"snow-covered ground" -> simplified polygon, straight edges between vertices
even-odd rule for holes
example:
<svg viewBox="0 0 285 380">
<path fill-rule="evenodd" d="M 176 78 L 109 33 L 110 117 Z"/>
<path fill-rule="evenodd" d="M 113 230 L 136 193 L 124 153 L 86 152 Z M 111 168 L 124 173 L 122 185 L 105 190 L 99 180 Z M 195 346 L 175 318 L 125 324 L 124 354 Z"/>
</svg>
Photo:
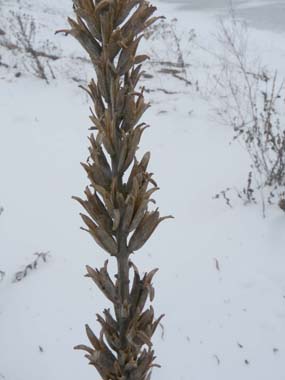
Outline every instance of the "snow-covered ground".
<svg viewBox="0 0 285 380">
<path fill-rule="evenodd" d="M 159 273 L 154 280 L 156 291 L 154 306 L 157 314 L 166 313 L 163 327 L 156 332 L 154 345 L 161 368 L 153 373 L 153 379 L 204 380 L 285 380 L 285 216 L 277 206 L 268 207 L 266 219 L 262 218 L 260 205 L 244 206 L 238 201 L 231 210 L 223 201 L 212 200 L 215 194 L 229 186 L 243 186 L 248 172 L 248 157 L 238 144 L 230 144 L 233 132 L 213 119 L 211 99 L 200 94 L 206 93 L 211 59 L 206 50 L 213 46 L 217 24 L 212 12 L 178 10 L 174 5 L 157 2 L 158 13 L 166 15 L 169 20 L 177 18 L 177 33 L 185 36 L 194 27 L 197 36 L 195 45 L 191 46 L 189 77 L 193 83 L 198 79 L 200 90 L 158 69 L 154 62 L 147 67 L 153 78 L 144 80 L 152 107 L 143 118 L 152 126 L 144 135 L 140 155 L 147 150 L 152 150 L 151 168 L 161 188 L 156 198 L 162 214 L 174 214 L 175 220 L 164 223 L 143 250 L 133 258 L 142 271 L 160 267 Z M 81 355 L 71 349 L 76 344 L 86 342 L 84 324 L 89 323 L 96 332 L 95 314 L 108 305 L 94 285 L 84 277 L 86 264 L 99 267 L 106 257 L 88 236 L 81 230 L 80 207 L 71 199 L 71 195 L 81 195 L 88 182 L 80 164 L 88 155 L 89 100 L 77 84 L 92 76 L 92 68 L 76 57 L 84 54 L 72 39 L 53 34 L 56 29 L 66 26 L 65 18 L 72 13 L 70 1 L 24 0 L 21 11 L 38 17 L 40 39 L 50 39 L 64 55 L 53 65 L 57 79 L 47 84 L 22 70 L 19 78 L 14 77 L 20 67 L 0 67 L 0 113 L 1 117 L 0 140 L 0 205 L 5 209 L 0 216 L 0 269 L 6 273 L 0 285 L 0 380 L 35 380 L 90 379 L 98 376 Z M 284 32 L 250 29 L 251 49 L 270 67 L 285 75 L 284 62 L 285 53 Z M 12 282 L 14 274 L 34 259 L 33 252 L 51 252 L 47 263 L 42 262 L 19 283 Z M 169 46 L 150 40 L 145 45 L 145 49 L 159 56 L 169 53 Z M 18 58 L 0 47 L 1 61 L 14 65 Z M 9 8 L 19 12 L 17 2 L 10 1 Z"/>
</svg>

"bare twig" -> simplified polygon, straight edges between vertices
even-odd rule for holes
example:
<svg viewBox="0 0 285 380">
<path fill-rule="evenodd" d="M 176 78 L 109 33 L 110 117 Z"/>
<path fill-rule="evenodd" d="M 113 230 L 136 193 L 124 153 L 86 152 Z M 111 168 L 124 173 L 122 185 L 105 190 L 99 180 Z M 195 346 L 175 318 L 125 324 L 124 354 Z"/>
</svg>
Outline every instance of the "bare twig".
<svg viewBox="0 0 285 380">
<path fill-rule="evenodd" d="M 49 252 L 39 252 L 41 253 L 37 253 L 33 254 L 37 257 L 31 263 L 25 266 L 23 270 L 18 271 L 14 276 L 13 282 L 19 282 L 21 281 L 28 275 L 29 271 L 32 271 L 38 268 L 39 262 L 42 261 L 45 263 L 47 262 L 47 259 L 49 255 Z"/>
</svg>

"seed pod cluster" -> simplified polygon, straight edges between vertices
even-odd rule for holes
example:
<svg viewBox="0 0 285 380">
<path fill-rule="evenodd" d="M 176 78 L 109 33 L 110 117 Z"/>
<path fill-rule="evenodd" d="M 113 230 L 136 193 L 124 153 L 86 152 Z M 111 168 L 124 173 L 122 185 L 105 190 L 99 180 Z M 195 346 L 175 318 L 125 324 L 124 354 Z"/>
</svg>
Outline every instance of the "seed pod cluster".
<svg viewBox="0 0 285 380">
<path fill-rule="evenodd" d="M 97 338 L 89 326 L 86 326 L 86 332 L 92 347 L 84 345 L 79 345 L 74 348 L 86 351 L 90 364 L 94 366 L 100 374 L 103 379 L 146 379 L 150 374 L 151 368 L 158 365 L 154 363 L 155 356 L 152 347 L 151 338 L 155 331 L 163 315 L 155 320 L 153 307 L 151 306 L 145 310 L 145 305 L 149 296 L 152 301 L 155 293 L 151 283 L 156 270 L 150 272 L 141 277 L 138 270 L 133 263 L 129 262 L 134 271 L 134 277 L 132 286 L 129 295 L 124 304 L 121 303 L 118 294 L 118 280 L 114 284 L 109 276 L 107 269 L 107 261 L 104 266 L 99 271 L 87 266 L 87 276 L 91 278 L 108 299 L 113 303 L 115 316 L 114 318 L 109 309 L 104 310 L 103 316 L 97 314 L 97 320 L 101 326 L 101 331 L 100 338 Z M 124 342 L 122 342 L 122 329 L 124 333 Z M 122 325 L 122 319 L 124 320 L 125 328 Z"/>
<path fill-rule="evenodd" d="M 151 196 L 159 189 L 148 169 L 151 154 L 147 152 L 139 161 L 136 155 L 143 133 L 148 126 L 139 120 L 150 105 L 144 100 L 144 90 L 137 91 L 136 88 L 142 74 L 142 64 L 148 57 L 137 52 L 140 41 L 146 28 L 157 20 L 153 15 L 156 9 L 145 0 L 73 0 L 76 19 L 68 19 L 71 29 L 61 31 L 76 38 L 89 55 L 96 72 L 96 80 L 92 80 L 86 90 L 92 99 L 94 106 L 91 111 L 92 133 L 90 137 L 89 159 L 82 164 L 91 184 L 85 189 L 85 199 L 74 197 L 85 209 L 86 213 L 81 215 L 86 229 L 100 247 L 117 260 L 118 271 L 113 281 L 108 272 L 108 260 L 102 269 L 93 269 L 87 265 L 87 277 L 90 277 L 113 305 L 113 314 L 109 309 L 104 311 L 103 315 L 96 315 L 101 328 L 100 336 L 96 337 L 88 325 L 85 330 L 92 347 L 80 345 L 75 348 L 87 351 L 86 356 L 99 373 L 103 380 L 149 380 L 155 358 L 151 338 L 162 317 L 155 319 L 153 307 L 146 308 L 146 301 L 154 299 L 154 290 L 152 280 L 156 270 L 141 276 L 137 268 L 130 260 L 130 255 L 144 246 L 161 221 L 165 219 L 160 216 L 158 209 L 152 211 L 149 207 L 150 203 L 155 203 Z M 132 284 L 130 277 L 132 271 Z"/>
</svg>

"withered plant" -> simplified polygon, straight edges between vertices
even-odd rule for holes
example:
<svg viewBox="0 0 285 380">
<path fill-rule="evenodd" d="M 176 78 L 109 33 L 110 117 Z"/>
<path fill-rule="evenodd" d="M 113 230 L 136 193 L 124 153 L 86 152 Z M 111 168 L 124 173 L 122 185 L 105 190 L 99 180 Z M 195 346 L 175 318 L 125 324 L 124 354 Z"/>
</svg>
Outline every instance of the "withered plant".
<svg viewBox="0 0 285 380">
<path fill-rule="evenodd" d="M 38 38 L 39 33 L 38 32 L 39 26 L 31 15 L 21 13 L 9 12 L 3 21 L 5 26 L 5 33 L 0 31 L 0 48 L 4 48 L 5 56 L 7 55 L 7 51 L 11 52 L 16 58 L 14 66 L 20 70 L 24 70 L 31 73 L 38 78 L 43 79 L 46 83 L 50 83 L 50 79 L 55 79 L 55 75 L 50 63 L 60 59 L 58 53 L 56 54 L 55 46 L 48 40 L 40 41 Z M 0 62 L 0 65 L 9 68 L 9 65 Z M 18 76 L 21 76 L 21 71 L 18 71 Z M 0 21 L 1 24 L 2 19 Z"/>
<path fill-rule="evenodd" d="M 147 40 L 159 42 L 159 49 L 158 50 L 157 45 L 151 49 L 151 56 L 152 54 L 151 64 L 155 69 L 156 72 L 172 76 L 188 85 L 193 84 L 188 78 L 190 72 L 190 66 L 189 59 L 192 53 L 193 44 L 196 38 L 196 34 L 193 28 L 187 33 L 180 33 L 177 29 L 177 24 L 178 20 L 174 18 L 169 21 L 162 18 L 161 20 L 147 29 L 144 35 Z"/>
<path fill-rule="evenodd" d="M 86 199 L 75 198 L 84 208 L 88 215 L 82 214 L 82 218 L 87 228 L 83 228 L 92 236 L 99 246 L 117 260 L 117 273 L 114 279 L 108 272 L 108 260 L 102 269 L 94 269 L 87 265 L 87 277 L 90 277 L 113 305 L 113 313 L 110 309 L 104 310 L 103 315 L 96 315 L 101 327 L 100 337 L 96 337 L 88 325 L 85 330 L 92 346 L 80 345 L 74 348 L 85 350 L 89 361 L 97 370 L 103 380 L 138 380 L 149 379 L 155 358 L 151 339 L 162 317 L 155 319 L 153 307 L 145 308 L 148 298 L 152 301 L 154 297 L 152 282 L 156 269 L 142 276 L 129 256 L 144 246 L 158 225 L 164 218 L 160 217 L 158 209 L 152 210 L 149 207 L 153 193 L 158 190 L 157 184 L 147 170 L 150 158 L 149 151 L 138 161 L 136 155 L 142 134 L 148 126 L 139 120 L 150 105 L 145 102 L 143 91 L 137 92 L 136 87 L 142 73 L 141 64 L 149 57 L 137 54 L 138 46 L 146 28 L 155 22 L 158 18 L 152 16 L 156 9 L 144 0 L 73 0 L 76 21 L 68 19 L 71 29 L 61 31 L 76 38 L 88 53 L 96 71 L 96 80 L 92 80 L 86 90 L 95 104 L 90 118 L 94 126 L 90 128 L 96 132 L 90 136 L 90 156 L 83 166 L 91 183 L 85 190 Z"/>
<path fill-rule="evenodd" d="M 267 203 L 271 204 L 275 198 L 280 199 L 284 190 L 285 180 L 285 122 L 284 103 L 285 81 L 279 79 L 277 72 L 271 72 L 260 64 L 259 60 L 251 58 L 248 39 L 249 37 L 246 24 L 238 20 L 233 10 L 231 10 L 229 22 L 221 20 L 217 37 L 217 41 L 221 48 L 221 53 L 215 52 L 219 74 L 214 77 L 214 90 L 217 113 L 220 121 L 232 128 L 234 135 L 233 139 L 238 141 L 248 154 L 251 162 L 246 189 L 237 192 L 239 197 L 244 200 L 244 204 L 256 203 L 257 199 L 253 192 L 259 192 L 264 217 Z"/>
<path fill-rule="evenodd" d="M 34 254 L 36 258 L 22 269 L 16 272 L 13 279 L 13 282 L 19 282 L 23 280 L 24 278 L 28 276 L 29 272 L 38 269 L 40 261 L 47 263 L 49 256 L 49 252 L 37 252 Z"/>
</svg>

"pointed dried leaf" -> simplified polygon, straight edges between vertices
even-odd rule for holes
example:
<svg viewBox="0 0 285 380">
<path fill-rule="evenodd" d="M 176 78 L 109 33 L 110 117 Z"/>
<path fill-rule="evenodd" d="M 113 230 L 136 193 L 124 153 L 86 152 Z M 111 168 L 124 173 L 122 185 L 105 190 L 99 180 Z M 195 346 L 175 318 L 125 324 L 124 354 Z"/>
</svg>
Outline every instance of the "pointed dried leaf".
<svg viewBox="0 0 285 380">
<path fill-rule="evenodd" d="M 152 334 L 154 334 L 154 331 L 155 333 L 157 327 L 162 319 L 164 318 L 165 314 L 162 314 L 154 323 L 152 329 Z"/>
<path fill-rule="evenodd" d="M 145 275 L 144 280 L 144 282 L 146 285 L 151 284 L 152 280 L 154 276 L 158 271 L 160 269 L 156 268 L 154 269 Z"/>
<path fill-rule="evenodd" d="M 121 172 L 122 170 L 123 169 L 127 154 L 128 146 L 127 138 L 125 137 L 123 137 L 120 149 L 119 159 L 118 164 L 118 171 Z"/>
<path fill-rule="evenodd" d="M 124 171 L 126 171 L 129 167 L 133 160 L 134 160 L 135 154 L 138 148 L 142 134 L 147 127 L 147 126 L 142 128 L 138 126 L 131 132 L 129 136 L 128 147 L 128 152 L 124 165 Z"/>
<path fill-rule="evenodd" d="M 115 209 L 114 212 L 113 228 L 113 231 L 116 231 L 119 227 L 121 218 L 120 211 L 121 210 Z"/>
<path fill-rule="evenodd" d="M 131 222 L 133 218 L 134 211 L 135 205 L 135 197 L 132 195 L 130 195 L 126 201 L 127 205 L 126 207 L 124 216 L 122 226 L 123 231 L 129 231 L 129 227 Z"/>
<path fill-rule="evenodd" d="M 86 331 L 86 333 L 88 338 L 90 342 L 96 350 L 100 350 L 101 348 L 100 342 L 99 341 L 93 332 L 88 325 L 88 324 L 85 325 Z"/>
<path fill-rule="evenodd" d="M 120 12 L 116 21 L 116 26 L 118 26 L 123 23 L 130 13 L 131 11 L 141 0 L 131 0 L 127 2 L 124 1 L 121 5 L 120 8 Z"/>
<path fill-rule="evenodd" d="M 121 54 L 120 54 L 117 66 L 117 72 L 121 75 L 123 75 L 130 70 L 130 69 L 133 65 L 135 61 L 135 55 L 140 41 L 143 36 L 144 35 L 141 35 L 135 40 L 126 48 L 122 50 Z"/>
<path fill-rule="evenodd" d="M 141 340 L 143 343 L 144 344 L 148 345 L 151 349 L 152 346 L 152 343 L 150 339 L 144 331 L 139 331 L 138 330 L 137 335 Z"/>
<path fill-rule="evenodd" d="M 73 20 L 71 18 L 67 18 L 69 23 L 72 28 L 69 32 L 72 36 L 76 38 L 82 46 L 87 52 L 90 56 L 90 58 L 96 62 L 98 62 L 101 54 L 101 48 L 97 41 L 92 37 L 91 33 L 89 33 L 85 30 L 82 30 L 78 23 L 77 23 Z"/>
<path fill-rule="evenodd" d="M 133 219 L 129 228 L 129 232 L 133 231 L 135 229 L 139 226 L 140 223 L 144 223 L 146 221 L 149 214 L 150 213 L 146 213 L 148 203 L 148 199 L 142 199 L 135 214 Z"/>
<path fill-rule="evenodd" d="M 85 345 L 78 345 L 73 348 L 76 350 L 83 350 L 87 352 L 92 355 L 94 351 L 94 350 L 89 347 Z"/>
<path fill-rule="evenodd" d="M 89 217 L 83 214 L 80 214 L 83 220 L 88 227 L 89 229 L 88 231 L 93 237 L 97 243 L 99 245 L 105 250 L 113 256 L 116 256 L 117 254 L 118 249 L 117 244 L 113 238 L 104 230 L 96 225 Z"/>
<path fill-rule="evenodd" d="M 146 152 L 143 157 L 139 164 L 140 167 L 143 168 L 144 171 L 146 171 L 150 160 L 151 154 L 150 152 Z"/>
<path fill-rule="evenodd" d="M 144 218 L 142 220 L 130 239 L 129 246 L 128 245 L 129 252 L 133 252 L 141 248 L 147 241 L 149 239 L 156 228 L 163 220 L 173 217 L 169 216 L 161 218 L 159 217 L 159 213 L 160 212 L 156 211 L 151 213 L 146 213 Z"/>
<path fill-rule="evenodd" d="M 86 266 L 87 273 L 86 277 L 90 277 L 104 294 L 111 302 L 116 303 L 117 301 L 117 294 L 115 286 L 109 275 L 107 270 L 108 260 L 105 261 L 104 267 L 99 270 L 97 269 L 95 270 L 89 266 Z"/>
<path fill-rule="evenodd" d="M 140 64 L 146 60 L 151 58 L 147 55 L 139 55 L 137 56 L 136 56 L 134 60 L 134 64 Z"/>
</svg>

